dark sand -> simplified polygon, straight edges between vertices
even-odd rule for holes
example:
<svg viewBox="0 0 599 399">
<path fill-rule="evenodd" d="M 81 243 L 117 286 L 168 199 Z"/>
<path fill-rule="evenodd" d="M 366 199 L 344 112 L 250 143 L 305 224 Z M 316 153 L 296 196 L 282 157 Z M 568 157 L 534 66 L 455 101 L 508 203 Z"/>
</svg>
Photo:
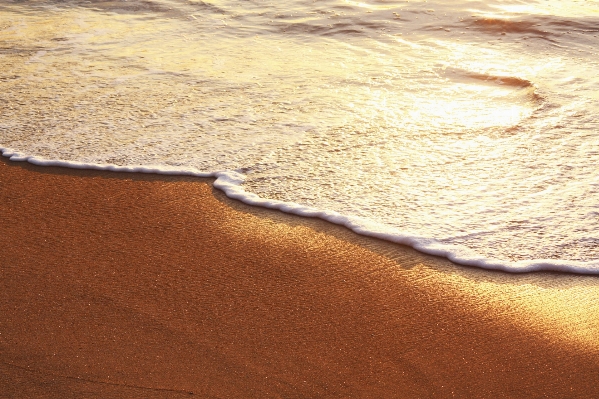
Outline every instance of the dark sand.
<svg viewBox="0 0 599 399">
<path fill-rule="evenodd" d="M 516 275 L 466 268 L 395 245 L 358 236 L 342 228 L 314 219 L 304 219 L 246 206 L 226 198 L 205 179 L 45 168 L 2 160 L 0 170 L 0 398 L 164 398 L 169 397 L 244 398 L 316 398 L 327 397 L 386 398 L 471 397 L 476 398 L 599 397 L 599 278 L 551 273 Z"/>
</svg>

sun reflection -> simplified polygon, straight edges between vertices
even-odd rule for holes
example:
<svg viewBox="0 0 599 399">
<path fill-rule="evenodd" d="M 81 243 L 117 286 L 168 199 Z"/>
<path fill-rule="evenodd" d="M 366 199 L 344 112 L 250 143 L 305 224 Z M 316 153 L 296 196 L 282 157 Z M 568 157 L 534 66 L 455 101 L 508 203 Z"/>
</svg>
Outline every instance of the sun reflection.
<svg viewBox="0 0 599 399">
<path fill-rule="evenodd" d="M 595 2 L 596 7 L 589 6 L 591 2 L 582 2 L 570 1 L 566 2 L 557 0 L 558 1 L 546 1 L 542 3 L 537 2 L 525 4 L 498 4 L 491 6 L 503 12 L 518 14 L 535 15 L 550 15 L 566 17 L 595 16 L 599 16 L 599 3 Z"/>
<path fill-rule="evenodd" d="M 422 99 L 414 104 L 414 109 L 410 111 L 410 117 L 421 120 L 426 118 L 432 125 L 465 129 L 484 128 L 496 126 L 512 126 L 516 124 L 525 117 L 531 114 L 530 108 L 515 104 L 495 104 L 494 106 L 485 101 L 470 101 L 462 99 L 455 100 L 445 99 Z"/>
<path fill-rule="evenodd" d="M 392 4 L 386 5 L 380 5 L 368 4 L 364 2 L 348 0 L 345 0 L 345 3 L 355 7 L 365 8 L 371 10 L 386 10 L 393 9 L 397 8 L 397 5 Z"/>
</svg>

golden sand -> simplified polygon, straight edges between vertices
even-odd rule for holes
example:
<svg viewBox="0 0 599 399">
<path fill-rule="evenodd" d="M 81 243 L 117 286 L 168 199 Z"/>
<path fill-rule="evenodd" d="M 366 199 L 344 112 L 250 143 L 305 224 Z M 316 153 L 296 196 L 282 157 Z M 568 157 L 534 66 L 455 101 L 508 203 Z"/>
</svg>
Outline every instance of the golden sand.
<svg viewBox="0 0 599 399">
<path fill-rule="evenodd" d="M 212 187 L 209 179 L 72 170 L 1 161 L 0 172 L 0 397 L 102 397 L 155 398 L 187 396 L 228 398 L 305 397 L 423 398 L 430 397 L 569 397 L 595 397 L 599 396 L 599 278 L 555 273 L 507 274 L 453 265 L 444 259 L 426 256 L 408 248 L 364 237 L 317 219 L 304 219 L 231 201 Z"/>
</svg>

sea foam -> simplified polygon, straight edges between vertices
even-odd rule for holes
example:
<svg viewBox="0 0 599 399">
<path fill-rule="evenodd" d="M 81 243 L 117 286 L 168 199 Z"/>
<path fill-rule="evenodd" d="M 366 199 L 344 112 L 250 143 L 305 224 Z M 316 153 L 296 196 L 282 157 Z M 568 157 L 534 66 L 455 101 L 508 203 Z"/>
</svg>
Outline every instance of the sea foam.
<svg viewBox="0 0 599 399">
<path fill-rule="evenodd" d="M 246 176 L 238 171 L 225 171 L 209 172 L 160 166 L 122 166 L 107 164 L 92 164 L 70 161 L 52 160 L 26 155 L 12 149 L 0 147 L 3 156 L 13 161 L 22 161 L 41 166 L 52 166 L 70 168 L 135 173 L 147 173 L 167 175 L 181 175 L 215 179 L 213 183 L 214 187 L 224 192 L 226 196 L 249 205 L 272 209 L 302 217 L 319 218 L 334 224 L 343 226 L 360 235 L 372 237 L 411 247 L 422 253 L 446 258 L 453 262 L 461 265 L 514 273 L 545 271 L 567 272 L 581 274 L 599 274 L 599 261 L 591 262 L 581 262 L 546 259 L 512 262 L 505 262 L 481 257 L 465 248 L 439 243 L 435 239 L 408 235 L 384 225 L 358 217 L 347 216 L 331 210 L 319 209 L 290 202 L 266 199 L 244 190 L 242 186 Z"/>
<path fill-rule="evenodd" d="M 599 270 L 599 184 L 596 166 L 599 162 L 599 88 L 596 29 L 598 14 L 590 5 L 564 6 L 559 1 L 531 2 L 524 11 L 500 2 L 389 1 L 373 4 L 330 0 L 314 3 L 290 0 L 284 4 L 223 0 L 217 7 L 203 3 L 103 2 L 90 7 L 80 2 L 39 1 L 6 4 L 0 17 L 4 45 L 0 55 L 0 142 L 5 157 L 36 164 L 112 171 L 186 175 L 215 178 L 214 185 L 236 200 L 305 217 L 317 217 L 346 227 L 357 233 L 391 241 L 465 265 L 515 272 L 554 270 L 593 274 Z"/>
</svg>

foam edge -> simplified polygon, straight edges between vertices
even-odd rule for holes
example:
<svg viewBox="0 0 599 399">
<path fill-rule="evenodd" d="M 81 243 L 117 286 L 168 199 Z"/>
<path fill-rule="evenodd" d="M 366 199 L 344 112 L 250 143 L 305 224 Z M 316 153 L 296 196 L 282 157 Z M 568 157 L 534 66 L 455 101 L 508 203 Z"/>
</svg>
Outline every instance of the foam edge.
<svg viewBox="0 0 599 399">
<path fill-rule="evenodd" d="M 599 261 L 582 262 L 548 259 L 541 259 L 513 262 L 505 262 L 494 259 L 482 258 L 471 252 L 448 245 L 444 245 L 430 238 L 406 235 L 396 230 L 392 230 L 380 224 L 357 217 L 347 216 L 334 211 L 328 211 L 289 202 L 265 199 L 253 193 L 246 192 L 242 187 L 246 176 L 237 171 L 204 172 L 196 170 L 162 166 L 121 166 L 110 164 L 97 164 L 58 160 L 51 160 L 22 154 L 12 149 L 0 147 L 0 153 L 12 161 L 28 162 L 40 166 L 55 166 L 69 168 L 135 173 L 148 173 L 168 175 L 181 175 L 208 178 L 216 178 L 212 186 L 224 192 L 226 196 L 252 206 L 257 206 L 277 210 L 302 217 L 319 218 L 331 223 L 346 227 L 357 234 L 375 238 L 411 247 L 425 254 L 446 258 L 452 262 L 460 265 L 513 273 L 524 273 L 546 271 L 563 272 L 590 275 L 599 275 Z"/>
</svg>

